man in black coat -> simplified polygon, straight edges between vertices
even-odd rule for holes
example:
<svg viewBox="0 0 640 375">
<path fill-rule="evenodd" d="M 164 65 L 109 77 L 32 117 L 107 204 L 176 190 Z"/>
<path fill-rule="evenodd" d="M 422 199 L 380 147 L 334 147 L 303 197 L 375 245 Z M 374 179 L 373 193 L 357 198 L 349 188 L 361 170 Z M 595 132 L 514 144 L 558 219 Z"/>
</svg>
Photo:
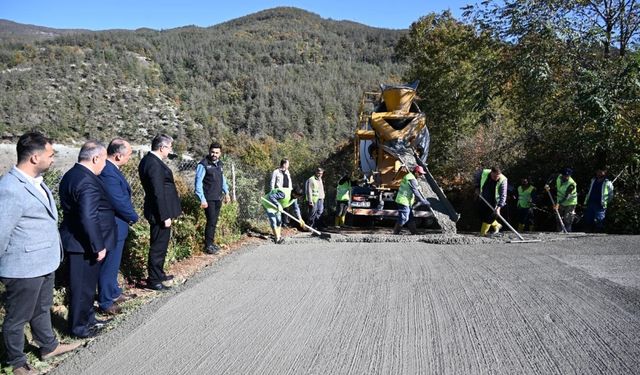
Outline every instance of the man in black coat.
<svg viewBox="0 0 640 375">
<path fill-rule="evenodd" d="M 65 174 L 60 183 L 59 190 L 60 200 L 64 215 L 60 230 L 61 240 L 66 253 L 69 267 L 69 282 L 70 295 L 68 323 L 71 335 L 82 338 L 95 336 L 103 324 L 96 320 L 93 305 L 100 269 L 101 262 L 105 257 L 108 249 L 113 249 L 116 243 L 116 227 L 114 210 L 110 202 L 103 184 L 98 176 L 105 167 L 107 153 L 104 145 L 96 141 L 88 141 L 81 148 L 77 163 Z"/>
<path fill-rule="evenodd" d="M 150 245 L 148 261 L 148 278 L 147 282 L 148 288 L 155 290 L 164 290 L 169 288 L 161 282 L 170 280 L 172 277 L 165 274 L 163 268 L 170 238 L 172 220 L 179 216 L 182 210 L 171 169 L 162 160 L 167 158 L 171 152 L 173 139 L 169 135 L 159 134 L 152 141 L 151 151 L 142 158 L 138 168 L 140 179 L 145 192 L 144 207 L 144 215 L 150 224 Z"/>
</svg>

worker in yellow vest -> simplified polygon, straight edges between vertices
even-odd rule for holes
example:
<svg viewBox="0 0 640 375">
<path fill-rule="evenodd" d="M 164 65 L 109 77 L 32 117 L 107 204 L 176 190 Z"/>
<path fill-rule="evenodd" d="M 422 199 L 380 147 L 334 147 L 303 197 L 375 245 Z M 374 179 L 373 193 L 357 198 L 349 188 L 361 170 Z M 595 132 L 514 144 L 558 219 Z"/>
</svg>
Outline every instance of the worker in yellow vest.
<svg viewBox="0 0 640 375">
<path fill-rule="evenodd" d="M 309 213 L 307 222 L 309 226 L 315 229 L 323 226 L 321 219 L 322 214 L 324 210 L 324 202 L 325 194 L 322 177 L 324 172 L 324 168 L 317 168 L 314 175 L 309 178 L 305 183 L 305 196 Z"/>
<path fill-rule="evenodd" d="M 562 171 L 555 179 L 556 200 L 554 210 L 557 210 L 567 232 L 571 232 L 575 214 L 575 209 L 577 205 L 578 199 L 577 185 L 571 176 L 573 173 L 573 169 L 566 167 Z M 562 231 L 562 225 L 559 221 L 557 224 L 557 231 Z M 551 188 L 548 183 L 545 187 L 545 191 Z"/>
<path fill-rule="evenodd" d="M 344 225 L 346 220 L 346 215 L 351 195 L 352 184 L 350 179 L 348 175 L 344 175 L 338 182 L 336 189 L 336 209 L 335 226 L 339 227 Z"/>
<path fill-rule="evenodd" d="M 508 181 L 507 177 L 503 175 L 499 167 L 493 167 L 490 169 L 484 169 L 476 173 L 474 180 L 476 188 L 476 195 L 482 195 L 491 207 L 486 204 L 480 199 L 478 199 L 478 207 L 481 223 L 480 236 L 486 236 L 491 228 L 493 234 L 497 234 L 502 226 L 496 219 L 500 211 L 506 204 Z"/>
<path fill-rule="evenodd" d="M 606 179 L 607 169 L 603 167 L 597 169 L 594 177 L 591 181 L 588 192 L 585 198 L 584 203 L 586 207 L 583 221 L 586 232 L 603 232 L 605 216 L 607 207 L 613 199 L 614 189 L 612 182 Z"/>
<path fill-rule="evenodd" d="M 418 165 L 413 169 L 413 173 L 409 172 L 403 177 L 395 199 L 398 209 L 398 216 L 393 233 L 396 234 L 400 234 L 402 227 L 406 224 L 412 234 L 416 234 L 417 232 L 415 221 L 413 215 L 413 208 L 416 206 L 423 205 L 430 206 L 429 202 L 424 196 L 418 184 L 416 177 L 422 177 L 425 173 L 424 168 Z M 414 203 L 416 199 L 420 202 L 414 206 Z"/>
<path fill-rule="evenodd" d="M 290 188 L 275 188 L 264 196 L 261 203 L 267 214 L 274 237 L 274 242 L 278 244 L 282 243 L 284 241 L 281 234 L 282 218 L 282 212 L 289 207 L 293 207 L 294 213 L 300 223 L 302 229 L 305 229 L 305 224 L 301 217 L 300 210 L 296 199 L 301 196 L 301 192 Z"/>
<path fill-rule="evenodd" d="M 521 179 L 521 184 L 517 188 L 517 201 L 518 223 L 518 231 L 534 231 L 534 217 L 533 208 L 536 192 L 536 190 L 534 186 L 530 184 L 529 179 L 526 177 Z"/>
</svg>

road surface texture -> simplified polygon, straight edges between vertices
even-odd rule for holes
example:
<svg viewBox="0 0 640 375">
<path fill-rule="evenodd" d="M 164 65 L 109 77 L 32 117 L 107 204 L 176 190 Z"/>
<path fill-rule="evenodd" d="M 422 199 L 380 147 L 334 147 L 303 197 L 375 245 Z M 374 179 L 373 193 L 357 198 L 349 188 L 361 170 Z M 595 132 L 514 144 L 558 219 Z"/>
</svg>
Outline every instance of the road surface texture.
<svg viewBox="0 0 640 375">
<path fill-rule="evenodd" d="M 326 241 L 301 235 L 282 244 L 247 248 L 230 255 L 186 284 L 144 306 L 113 330 L 99 337 L 60 364 L 53 374 L 470 374 L 640 374 L 640 236 L 584 236 L 530 243 L 435 244 L 421 241 L 419 236 L 390 237 L 383 235 L 370 242 Z"/>
</svg>

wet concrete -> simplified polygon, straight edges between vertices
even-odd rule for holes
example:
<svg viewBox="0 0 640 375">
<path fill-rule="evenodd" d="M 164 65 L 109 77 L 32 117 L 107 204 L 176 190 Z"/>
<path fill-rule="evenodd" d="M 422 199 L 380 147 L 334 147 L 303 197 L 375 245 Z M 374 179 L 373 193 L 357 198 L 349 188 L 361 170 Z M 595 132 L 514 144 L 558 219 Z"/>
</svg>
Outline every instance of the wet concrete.
<svg viewBox="0 0 640 375">
<path fill-rule="evenodd" d="M 538 243 L 508 243 L 509 237 L 485 238 L 461 235 L 424 234 L 419 236 L 366 233 L 362 235 L 332 235 L 327 241 L 304 233 L 287 239 L 284 245 L 265 244 L 233 253 L 191 281 L 145 306 L 114 329 L 90 343 L 62 363 L 53 374 L 189 374 L 193 373 L 254 374 L 634 374 L 640 367 L 640 253 L 638 236 L 596 236 L 537 233 Z"/>
</svg>

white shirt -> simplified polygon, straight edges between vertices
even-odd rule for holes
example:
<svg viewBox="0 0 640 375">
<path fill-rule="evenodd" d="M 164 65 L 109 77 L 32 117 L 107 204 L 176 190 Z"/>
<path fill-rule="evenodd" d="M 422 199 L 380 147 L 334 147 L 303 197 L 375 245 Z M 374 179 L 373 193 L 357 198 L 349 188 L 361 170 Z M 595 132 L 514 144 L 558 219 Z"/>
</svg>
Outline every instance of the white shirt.
<svg viewBox="0 0 640 375">
<path fill-rule="evenodd" d="M 14 169 L 19 172 L 22 176 L 24 176 L 26 180 L 34 186 L 43 196 L 45 198 L 48 200 L 48 196 L 47 193 L 42 186 L 43 178 L 42 176 L 33 177 L 27 174 L 15 165 Z"/>
</svg>

